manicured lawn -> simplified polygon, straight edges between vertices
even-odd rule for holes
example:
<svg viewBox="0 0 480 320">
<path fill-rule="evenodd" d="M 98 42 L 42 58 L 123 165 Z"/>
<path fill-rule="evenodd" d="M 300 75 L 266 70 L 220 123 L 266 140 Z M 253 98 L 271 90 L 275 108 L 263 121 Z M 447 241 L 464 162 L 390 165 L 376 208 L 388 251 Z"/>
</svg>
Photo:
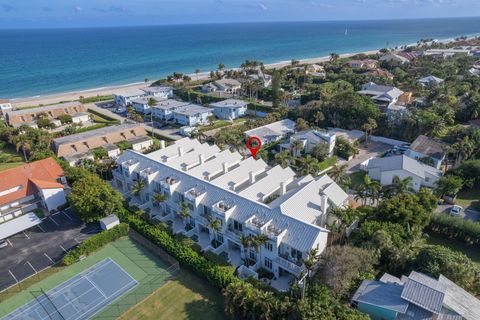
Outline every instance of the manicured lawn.
<svg viewBox="0 0 480 320">
<path fill-rule="evenodd" d="M 427 243 L 433 245 L 441 245 L 449 248 L 453 250 L 462 252 L 470 258 L 475 263 L 480 266 L 480 251 L 477 247 L 472 245 L 468 245 L 460 241 L 452 239 L 447 238 L 443 236 L 435 234 L 429 234 L 429 239 L 428 237 Z"/>
<path fill-rule="evenodd" d="M 358 171 L 351 174 L 350 175 L 351 183 L 350 187 L 353 189 L 363 183 L 364 175 L 365 177 L 366 173 L 365 171 Z"/>
<path fill-rule="evenodd" d="M 231 122 L 230 122 L 223 120 L 218 120 L 213 123 L 209 125 L 201 126 L 198 128 L 199 132 L 202 132 L 220 128 L 225 127 L 231 125 Z"/>
<path fill-rule="evenodd" d="M 471 206 L 473 202 L 477 202 L 480 201 L 480 189 L 464 189 L 459 192 L 457 196 L 456 203 L 466 209 L 467 208 Z"/>
<path fill-rule="evenodd" d="M 223 310 L 223 298 L 219 290 L 211 286 L 205 281 L 192 274 L 189 270 L 182 269 L 179 275 L 176 279 L 170 281 L 149 297 L 123 315 L 120 319 L 125 320 L 135 319 L 150 320 L 163 319 L 161 320 L 174 319 L 192 319 L 207 320 L 226 319 Z"/>
</svg>

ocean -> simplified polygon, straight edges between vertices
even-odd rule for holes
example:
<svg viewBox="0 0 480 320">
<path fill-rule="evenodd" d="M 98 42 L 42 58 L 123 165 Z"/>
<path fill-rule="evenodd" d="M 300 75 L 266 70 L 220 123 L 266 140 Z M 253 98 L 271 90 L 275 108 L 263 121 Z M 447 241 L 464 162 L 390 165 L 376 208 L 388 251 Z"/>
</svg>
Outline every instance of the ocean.
<svg viewBox="0 0 480 320">
<path fill-rule="evenodd" d="M 220 62 L 229 67 L 237 67 L 247 59 L 270 63 L 287 60 L 320 57 L 335 52 L 340 54 L 377 49 L 413 43 L 422 38 L 446 39 L 464 35 L 475 35 L 480 33 L 480 18 L 446 18 L 440 19 L 374 21 L 338 21 L 213 24 L 111 28 L 55 29 L 15 30 L 0 30 L 0 98 L 14 98 L 44 95 L 138 82 L 143 82 L 145 78 L 156 79 L 175 72 L 192 73 L 198 68 L 203 72 L 215 69 Z"/>
</svg>

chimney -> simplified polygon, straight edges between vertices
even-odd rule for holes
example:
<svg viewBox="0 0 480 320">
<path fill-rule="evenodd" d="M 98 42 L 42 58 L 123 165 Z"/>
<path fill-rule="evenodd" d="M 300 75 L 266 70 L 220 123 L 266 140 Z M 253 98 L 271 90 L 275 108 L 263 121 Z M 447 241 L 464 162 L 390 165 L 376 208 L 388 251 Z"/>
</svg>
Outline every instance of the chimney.
<svg viewBox="0 0 480 320">
<path fill-rule="evenodd" d="M 250 184 L 256 183 L 255 182 L 255 175 L 253 171 L 251 171 L 249 172 L 249 176 Z"/>
<path fill-rule="evenodd" d="M 228 171 L 228 166 L 226 162 L 224 162 L 222 163 L 223 173 L 227 173 Z"/>
<path fill-rule="evenodd" d="M 280 185 L 280 195 L 282 196 L 286 194 L 286 184 L 285 182 L 281 182 Z"/>
<path fill-rule="evenodd" d="M 178 155 L 179 157 L 183 156 L 184 152 L 184 151 L 182 147 L 178 147 Z"/>
<path fill-rule="evenodd" d="M 160 140 L 160 149 L 164 149 L 165 147 L 165 140 Z"/>
<path fill-rule="evenodd" d="M 205 155 L 201 154 L 199 156 L 199 163 L 202 164 L 204 163 L 204 156 Z"/>
<path fill-rule="evenodd" d="M 321 209 L 324 215 L 325 214 L 326 214 L 328 207 L 328 197 L 325 195 L 321 195 Z"/>
</svg>

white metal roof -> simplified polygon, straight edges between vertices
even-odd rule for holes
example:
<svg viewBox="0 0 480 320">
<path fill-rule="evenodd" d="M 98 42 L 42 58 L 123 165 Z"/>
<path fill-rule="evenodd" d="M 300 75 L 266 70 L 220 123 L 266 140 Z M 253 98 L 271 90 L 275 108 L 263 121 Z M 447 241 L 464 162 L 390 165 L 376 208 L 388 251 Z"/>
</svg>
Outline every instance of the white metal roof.
<svg viewBox="0 0 480 320">
<path fill-rule="evenodd" d="M 203 165 L 195 167 L 187 171 L 189 175 L 208 180 L 213 176 L 223 171 L 223 163 L 226 163 L 228 169 L 242 160 L 242 156 L 236 152 L 232 152 L 227 149 L 215 155 L 215 157 L 206 161 Z"/>
<path fill-rule="evenodd" d="M 213 180 L 212 183 L 222 188 L 231 190 L 234 186 L 243 183 L 249 179 L 249 171 L 253 172 L 257 174 L 265 171 L 268 167 L 266 163 L 262 160 L 256 160 L 250 157 L 240 163 L 239 167 L 238 167 L 219 177 Z"/>
<path fill-rule="evenodd" d="M 285 169 L 278 165 L 271 169 L 266 172 L 267 176 L 254 183 L 250 186 L 244 190 L 240 192 L 240 195 L 247 198 L 258 201 L 263 201 L 264 197 L 268 196 L 280 188 L 281 183 L 289 184 L 293 180 L 295 173 L 289 168 Z"/>
<path fill-rule="evenodd" d="M 5 239 L 11 236 L 28 229 L 32 227 L 41 223 L 42 221 L 32 212 L 26 214 L 12 220 L 7 221 L 0 224 L 0 239 Z"/>
</svg>

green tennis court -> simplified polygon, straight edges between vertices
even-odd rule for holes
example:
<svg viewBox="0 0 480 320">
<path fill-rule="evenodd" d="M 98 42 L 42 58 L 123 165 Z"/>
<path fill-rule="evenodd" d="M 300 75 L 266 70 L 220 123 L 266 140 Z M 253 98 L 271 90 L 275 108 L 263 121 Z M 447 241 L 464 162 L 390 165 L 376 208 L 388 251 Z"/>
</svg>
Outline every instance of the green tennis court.
<svg viewBox="0 0 480 320">
<path fill-rule="evenodd" d="M 81 277 L 94 266 L 102 265 L 108 261 L 111 267 L 122 271 L 127 275 L 132 286 L 128 286 L 130 290 L 124 291 L 108 301 L 108 304 L 103 305 L 101 310 L 96 309 L 92 319 L 115 319 L 149 295 L 174 276 L 178 270 L 178 265 L 170 266 L 165 262 L 153 255 L 143 247 L 129 238 L 124 238 L 106 246 L 97 252 L 83 260 L 37 283 L 0 304 L 0 318 L 8 315 L 17 310 L 22 310 L 22 306 L 28 307 L 34 305 L 38 302 L 39 292 L 45 293 L 54 292 L 73 279 Z M 80 316 L 74 319 L 85 319 Z M 91 317 L 93 313 L 89 313 L 87 317 Z"/>
</svg>

